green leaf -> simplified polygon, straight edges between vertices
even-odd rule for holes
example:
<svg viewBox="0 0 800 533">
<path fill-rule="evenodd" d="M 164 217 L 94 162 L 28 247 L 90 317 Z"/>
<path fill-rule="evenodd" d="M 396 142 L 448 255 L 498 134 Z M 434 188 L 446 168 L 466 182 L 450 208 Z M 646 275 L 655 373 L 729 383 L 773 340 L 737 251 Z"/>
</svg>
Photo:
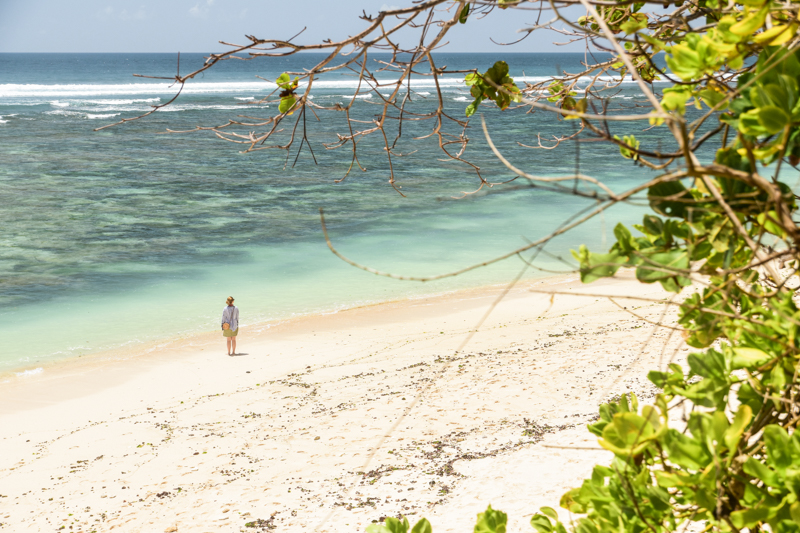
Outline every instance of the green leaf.
<svg viewBox="0 0 800 533">
<path fill-rule="evenodd" d="M 788 434 L 785 429 L 777 425 L 772 424 L 767 426 L 763 432 L 763 436 L 767 449 L 767 463 L 781 474 L 785 473 L 787 468 L 792 466 L 792 459 L 790 443 Z"/>
<path fill-rule="evenodd" d="M 581 245 L 578 252 L 572 251 L 573 256 L 579 261 L 580 265 L 581 279 L 583 283 L 589 283 L 601 278 L 613 276 L 622 264 L 626 263 L 626 258 L 615 251 L 607 254 L 601 254 L 589 252 L 585 245 Z"/>
<path fill-rule="evenodd" d="M 723 439 L 726 446 L 732 453 L 737 449 L 739 440 L 745 429 L 749 424 L 752 418 L 752 411 L 750 407 L 746 405 L 740 405 L 733 422 L 725 432 Z"/>
<path fill-rule="evenodd" d="M 422 518 L 415 524 L 410 533 L 432 533 L 432 527 L 430 523 L 426 518 Z"/>
<path fill-rule="evenodd" d="M 755 33 L 764 23 L 766 16 L 769 11 L 769 3 L 766 3 L 760 10 L 745 17 L 739 22 L 730 26 L 730 32 L 738 36 L 747 37 Z"/>
<path fill-rule="evenodd" d="M 473 102 L 466 107 L 465 113 L 467 117 L 471 117 L 475 112 L 482 101 L 482 98 L 478 98 Z"/>
<path fill-rule="evenodd" d="M 751 407 L 754 412 L 759 410 L 764 403 L 764 399 L 762 395 L 758 394 L 749 383 L 743 383 L 740 387 L 737 394 L 738 400 L 742 403 Z"/>
<path fill-rule="evenodd" d="M 462 24 L 466 24 L 470 10 L 470 4 L 466 3 L 460 14 L 459 18 L 459 22 Z"/>
<path fill-rule="evenodd" d="M 783 44 L 796 35 L 798 28 L 797 22 L 790 25 L 775 25 L 770 29 L 758 34 L 753 37 L 753 41 L 757 44 L 763 45 L 778 46 Z"/>
<path fill-rule="evenodd" d="M 776 106 L 766 106 L 758 109 L 758 120 L 760 124 L 768 133 L 773 134 L 781 132 L 791 120 L 791 117 L 785 113 L 782 109 Z"/>
<path fill-rule="evenodd" d="M 745 368 L 754 368 L 765 364 L 774 358 L 773 357 L 759 349 L 743 347 L 732 348 L 731 368 L 734 370 Z"/>
<path fill-rule="evenodd" d="M 478 518 L 474 528 L 474 533 L 506 533 L 507 515 L 500 511 L 492 509 L 491 505 L 489 505 L 486 511 L 478 514 Z"/>
<path fill-rule="evenodd" d="M 636 268 L 636 276 L 638 280 L 647 283 L 652 283 L 658 281 L 667 279 L 677 275 L 679 270 L 687 270 L 689 267 L 689 258 L 686 250 L 676 250 L 669 252 L 657 253 L 647 256 L 647 261 Z"/>
<path fill-rule="evenodd" d="M 725 99 L 726 94 L 722 92 L 710 89 L 705 89 L 700 91 L 698 95 L 709 108 L 713 108 L 714 107 Z M 719 110 L 723 110 L 728 106 L 721 106 Z"/>
<path fill-rule="evenodd" d="M 648 190 L 648 200 L 652 209 L 658 213 L 665 216 L 677 217 L 687 219 L 689 214 L 687 210 L 694 202 L 692 195 L 680 181 L 670 181 L 668 182 L 660 182 L 652 186 Z"/>
<path fill-rule="evenodd" d="M 800 522 L 800 502 L 796 502 L 790 506 L 790 514 L 791 518 L 796 524 Z"/>
<path fill-rule="evenodd" d="M 280 87 L 285 89 L 289 87 L 291 83 L 291 79 L 289 75 L 287 73 L 283 73 L 277 78 L 275 83 Z"/>
<path fill-rule="evenodd" d="M 405 515 L 402 520 L 397 519 L 392 517 L 387 517 L 385 522 L 388 527 L 392 533 L 406 533 L 409 529 L 410 525 Z"/>
<path fill-rule="evenodd" d="M 554 529 L 549 518 L 546 516 L 539 514 L 535 514 L 530 521 L 531 526 L 536 529 L 538 533 L 552 533 Z"/>
<path fill-rule="evenodd" d="M 614 234 L 617 239 L 618 249 L 622 254 L 627 255 L 638 249 L 638 245 L 632 236 L 630 232 L 622 223 L 618 223 L 614 229 Z"/>
<path fill-rule="evenodd" d="M 647 234 L 655 236 L 661 236 L 663 229 L 663 221 L 659 218 L 655 216 L 651 215 L 645 215 L 643 218 L 643 226 Z"/>
<path fill-rule="evenodd" d="M 622 140 L 624 144 L 619 146 L 620 153 L 623 157 L 627 159 L 631 159 L 635 161 L 639 159 L 639 155 L 637 151 L 640 146 L 640 141 L 636 140 L 635 136 L 631 135 L 625 135 Z M 620 140 L 618 135 L 613 136 L 616 140 Z"/>
<path fill-rule="evenodd" d="M 721 380 L 726 380 L 730 370 L 726 365 L 726 358 L 719 352 L 713 349 L 702 353 L 692 353 L 686 358 L 692 374 L 706 378 Z"/>
<path fill-rule="evenodd" d="M 785 230 L 776 222 L 780 220 L 776 211 L 772 210 L 771 211 L 758 213 L 756 218 L 758 223 L 768 232 L 782 238 L 786 236 Z"/>
<path fill-rule="evenodd" d="M 504 82 L 504 78 L 509 74 L 509 68 L 508 64 L 504 61 L 497 61 L 483 76 L 490 79 L 496 84 L 501 86 Z"/>
<path fill-rule="evenodd" d="M 769 515 L 769 508 L 763 508 L 748 509 L 731 512 L 730 519 L 734 526 L 740 529 L 747 527 L 747 528 L 751 528 L 768 519 Z"/>
<path fill-rule="evenodd" d="M 559 503 L 561 507 L 568 510 L 572 513 L 576 513 L 583 514 L 587 512 L 586 507 L 581 503 L 577 499 L 581 492 L 580 487 L 569 491 L 562 496 Z M 553 510 L 549 507 L 545 508 L 544 507 L 539 510 L 549 509 Z M 557 514 L 553 519 L 557 521 Z M 555 511 L 553 511 L 554 515 Z"/>
<path fill-rule="evenodd" d="M 669 48 L 665 60 L 670 69 L 679 77 L 686 81 L 697 78 L 701 72 L 702 68 L 702 62 L 699 54 L 687 43 L 680 43 Z M 663 91 L 662 106 L 668 110 L 676 110 L 682 115 L 685 111 L 685 104 L 688 94 L 683 90 L 671 91 L 665 90 Z"/>
<path fill-rule="evenodd" d="M 279 113 L 286 113 L 292 109 L 297 101 L 296 97 L 294 95 L 290 95 L 285 97 L 281 98 L 279 108 Z"/>
<path fill-rule="evenodd" d="M 476 84 L 477 83 L 482 82 L 482 80 L 481 76 L 476 73 L 472 72 L 474 73 L 470 73 L 465 76 L 465 81 L 466 85 L 471 86 Z"/>
<path fill-rule="evenodd" d="M 638 20 L 634 18 L 630 18 L 623 23 L 619 25 L 620 29 L 627 34 L 632 34 L 639 30 L 643 29 L 647 27 L 647 19 L 643 20 Z"/>
<path fill-rule="evenodd" d="M 540 510 L 541 513 L 547 516 L 553 520 L 558 520 L 558 515 L 556 511 L 552 508 L 550 507 L 541 507 Z"/>
<path fill-rule="evenodd" d="M 664 440 L 670 461 L 684 468 L 695 470 L 700 470 L 706 467 L 710 463 L 711 458 L 703 445 L 695 439 L 684 435 L 673 429 L 667 430 L 667 432 Z"/>
<path fill-rule="evenodd" d="M 761 480 L 768 486 L 776 488 L 780 488 L 782 484 L 775 472 L 771 470 L 765 465 L 759 461 L 751 457 L 748 457 L 743 467 L 744 472 L 753 477 Z"/>
<path fill-rule="evenodd" d="M 640 455 L 647 446 L 655 433 L 653 426 L 649 420 L 635 413 L 629 412 L 627 413 L 619 413 L 614 416 L 611 424 L 607 425 L 603 431 L 603 438 L 599 440 L 600 445 L 618 455 L 626 457 Z"/>
<path fill-rule="evenodd" d="M 690 475 L 680 471 L 672 472 L 668 472 L 656 471 L 655 474 L 658 486 L 662 488 L 668 488 L 685 487 L 694 485 L 696 476 Z"/>
<path fill-rule="evenodd" d="M 402 521 L 393 517 L 387 517 L 384 524 L 372 524 L 366 528 L 366 533 L 407 533 L 409 529 L 409 523 L 406 517 L 403 517 Z M 423 519 L 416 525 L 419 525 L 423 520 L 428 521 Z"/>
</svg>

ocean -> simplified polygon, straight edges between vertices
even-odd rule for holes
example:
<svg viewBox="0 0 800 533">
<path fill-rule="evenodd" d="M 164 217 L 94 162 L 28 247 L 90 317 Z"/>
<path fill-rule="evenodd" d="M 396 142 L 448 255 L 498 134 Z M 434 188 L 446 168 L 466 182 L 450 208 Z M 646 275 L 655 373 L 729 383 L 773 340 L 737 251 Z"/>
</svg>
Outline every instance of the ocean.
<svg viewBox="0 0 800 533">
<path fill-rule="evenodd" d="M 270 81 L 286 70 L 301 70 L 319 60 L 317 55 L 224 62 L 189 83 L 175 104 L 144 119 L 95 133 L 94 128 L 143 112 L 170 99 L 176 91 L 166 81 L 132 77 L 134 73 L 156 76 L 174 76 L 177 56 L 170 54 L 0 54 L 0 287 L 0 376 L 36 372 L 53 362 L 126 347 L 153 347 L 161 341 L 219 329 L 219 318 L 226 296 L 234 295 L 245 326 L 273 324 L 298 315 L 329 312 L 369 303 L 443 293 L 463 288 L 510 282 L 524 265 L 517 257 L 455 277 L 426 283 L 381 278 L 345 264 L 327 249 L 320 226 L 319 208 L 324 208 L 331 237 L 340 252 L 369 267 L 409 276 L 437 275 L 482 262 L 546 235 L 594 201 L 513 182 L 464 195 L 479 188 L 479 178 L 467 165 L 443 159 L 435 137 L 412 139 L 430 133 L 432 121 L 406 122 L 393 167 L 403 197 L 390 186 L 388 162 L 377 135 L 359 142 L 360 161 L 367 171 L 355 170 L 339 184 L 352 160 L 350 146 L 331 151 L 325 148 L 345 126 L 342 113 L 322 112 L 306 121 L 315 159 L 305 148 L 293 165 L 297 151 L 265 150 L 249 154 L 207 132 L 166 135 L 164 131 L 223 124 L 236 115 L 264 117 L 277 113 L 277 105 L 248 105 L 275 89 Z M 481 107 L 495 144 L 519 167 L 536 175 L 565 176 L 578 167 L 619 192 L 656 175 L 624 159 L 601 143 L 564 144 L 554 151 L 521 147 L 575 130 L 576 121 L 560 121 L 551 113 Z M 637 222 L 643 211 L 641 205 L 620 205 L 550 243 L 525 274 L 526 278 L 573 270 L 569 250 L 584 242 L 594 251 L 609 247 L 616 222 Z M 583 54 L 442 54 L 435 57 L 439 66 L 487 69 L 498 59 L 506 59 L 516 80 L 539 80 L 562 70 L 578 72 Z M 488 182 L 505 182 L 515 177 L 488 150 L 477 113 L 469 122 L 470 141 L 463 157 L 478 165 Z M 313 100 L 321 105 L 348 101 L 357 82 L 352 73 L 323 77 L 315 87 Z M 461 120 L 471 99 L 460 75 L 442 80 L 446 113 Z M 617 123 L 611 127 L 621 135 L 635 132 L 644 145 L 667 150 L 672 146 L 667 129 Z M 413 78 L 411 112 L 427 112 L 436 106 L 431 79 Z M 612 108 L 634 113 L 644 100 L 636 84 L 624 82 L 609 101 Z M 352 116 L 368 122 L 381 110 L 375 97 L 357 99 Z M 181 73 L 201 66 L 203 54 L 182 54 Z"/>
</svg>

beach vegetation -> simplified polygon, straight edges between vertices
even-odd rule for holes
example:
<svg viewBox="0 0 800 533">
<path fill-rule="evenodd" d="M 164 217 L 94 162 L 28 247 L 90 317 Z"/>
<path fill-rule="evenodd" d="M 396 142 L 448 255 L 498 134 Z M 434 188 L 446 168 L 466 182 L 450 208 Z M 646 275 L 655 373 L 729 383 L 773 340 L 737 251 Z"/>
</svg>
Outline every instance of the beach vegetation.
<svg viewBox="0 0 800 533">
<path fill-rule="evenodd" d="M 800 164 L 800 3 L 765 0 L 642 0 L 555 0 L 548 2 L 517 0 L 424 0 L 363 17 L 365 30 L 347 39 L 303 45 L 291 40 L 249 38 L 247 43 L 210 57 L 200 70 L 175 78 L 181 86 L 220 61 L 289 55 L 310 50 L 328 53 L 315 68 L 299 73 L 287 72 L 275 80 L 276 92 L 260 103 L 279 102 L 278 113 L 259 123 L 235 122 L 211 129 L 219 138 L 243 145 L 244 151 L 312 149 L 307 132 L 307 113 L 344 112 L 348 126 L 327 149 L 347 148 L 353 159 L 341 180 L 360 167 L 358 142 L 366 136 L 378 136 L 389 165 L 388 180 L 398 193 L 392 160 L 404 156 L 396 147 L 404 121 L 431 122 L 431 133 L 446 158 L 475 173 L 479 189 L 495 185 L 464 155 L 473 123 L 447 113 L 439 83 L 452 73 L 437 65 L 435 51 L 446 42 L 446 35 L 498 10 L 516 9 L 524 15 L 548 10 L 553 20 L 522 28 L 522 39 L 536 32 L 555 31 L 571 42 L 586 42 L 586 58 L 581 73 L 559 72 L 548 79 L 520 82 L 512 77 L 513 57 L 457 74 L 473 100 L 462 110 L 467 119 L 481 113 L 519 113 L 520 128 L 532 112 L 547 113 L 564 128 L 549 144 L 539 137 L 532 150 L 565 148 L 570 158 L 583 142 L 606 143 L 608 157 L 618 158 L 642 178 L 636 187 L 621 192 L 577 169 L 571 175 L 545 177 L 525 171 L 504 156 L 481 117 L 478 128 L 501 164 L 526 186 L 592 199 L 595 206 L 575 216 L 554 232 L 504 255 L 437 276 L 415 277 L 379 271 L 346 258 L 334 247 L 321 220 L 328 246 L 344 261 L 372 273 L 400 279 L 424 281 L 452 276 L 505 259 L 541 252 L 553 238 L 599 216 L 615 204 L 640 199 L 650 208 L 639 225 L 616 225 L 611 247 L 581 246 L 572 254 L 583 282 L 590 283 L 629 269 L 642 284 L 658 284 L 674 297 L 660 303 L 677 309 L 677 322 L 658 325 L 683 336 L 693 351 L 684 365 L 671 361 L 646 376 L 661 391 L 646 405 L 631 393 L 600 406 L 598 419 L 587 428 L 614 457 L 610 463 L 595 465 L 581 485 L 562 495 L 559 511 L 543 506 L 529 521 L 537 533 L 658 533 L 675 531 L 800 533 L 800 312 L 796 300 L 800 262 L 797 198 L 792 187 Z M 349 104 L 321 104 L 311 99 L 316 79 L 333 70 L 354 71 L 360 82 Z M 430 522 L 391 517 L 366 529 L 370 533 L 431 532 Z M 509 517 L 490 506 L 476 520 L 475 533 L 504 533 Z M 411 106 L 413 79 L 434 80 L 433 110 Z M 350 113 L 365 92 L 376 97 L 377 109 L 371 121 L 356 120 Z M 623 106 L 614 98 L 626 86 L 638 90 L 633 105 Z M 378 81 L 369 54 L 388 51 L 377 63 L 377 71 L 394 79 Z M 400 46 L 400 31 L 421 31 L 412 45 Z M 667 150 L 650 131 L 656 129 L 671 139 Z M 577 3 L 586 14 L 574 17 Z"/>
</svg>

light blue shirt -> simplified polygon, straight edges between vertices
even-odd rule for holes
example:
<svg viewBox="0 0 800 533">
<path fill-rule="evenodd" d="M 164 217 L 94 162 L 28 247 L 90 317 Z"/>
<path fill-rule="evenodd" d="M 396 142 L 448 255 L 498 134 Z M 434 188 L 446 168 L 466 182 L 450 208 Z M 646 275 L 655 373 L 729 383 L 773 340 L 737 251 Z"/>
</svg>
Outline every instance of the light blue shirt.
<svg viewBox="0 0 800 533">
<path fill-rule="evenodd" d="M 237 307 L 233 306 L 226 306 L 223 310 L 222 318 L 221 323 L 230 323 L 230 330 L 234 331 L 238 329 L 239 311 Z"/>
</svg>

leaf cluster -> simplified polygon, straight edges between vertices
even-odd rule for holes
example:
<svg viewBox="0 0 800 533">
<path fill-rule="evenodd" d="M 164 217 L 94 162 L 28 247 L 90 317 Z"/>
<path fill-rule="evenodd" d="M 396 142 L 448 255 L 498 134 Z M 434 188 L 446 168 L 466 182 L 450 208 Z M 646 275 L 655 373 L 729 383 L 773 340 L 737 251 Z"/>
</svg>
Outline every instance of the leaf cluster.
<svg viewBox="0 0 800 533">
<path fill-rule="evenodd" d="M 299 78 L 295 77 L 293 81 L 287 73 L 283 73 L 276 79 L 276 83 L 281 90 L 279 94 L 280 99 L 279 110 L 282 114 L 290 114 L 298 101 L 295 92 L 299 84 Z"/>
<path fill-rule="evenodd" d="M 638 12 L 644 4 L 600 5 L 595 11 L 613 33 L 635 35 L 624 47 L 631 55 L 610 65 L 623 74 L 634 68 L 642 80 L 651 81 L 661 74 L 677 82 L 662 91 L 658 104 L 674 118 L 650 118 L 651 125 L 668 123 L 678 139 L 686 143 L 684 117 L 690 104 L 716 118 L 725 134 L 712 162 L 702 166 L 695 154 L 685 153 L 688 169 L 655 181 L 646 190 L 651 212 L 631 228 L 618 224 L 614 229 L 615 242 L 607 252 L 594 252 L 584 245 L 573 251 L 583 283 L 614 276 L 621 268 L 632 268 L 639 282 L 658 284 L 677 295 L 702 279 L 702 285 L 679 304 L 678 322 L 688 345 L 700 351 L 688 355 L 686 368 L 674 363 L 647 376 L 662 391 L 650 405 L 641 406 L 633 394 L 601 406 L 598 421 L 588 426 L 602 447 L 614 453 L 612 464 L 595 466 L 589 478 L 563 496 L 559 505 L 577 519 L 565 524 L 553 508 L 543 507 L 530 521 L 537 533 L 657 533 L 683 530 L 800 532 L 800 395 L 800 314 L 793 289 L 775 272 L 787 259 L 800 268 L 795 194 L 781 179 L 781 163 L 800 163 L 800 54 L 786 43 L 797 42 L 797 9 L 762 0 L 746 0 L 733 9 L 715 0 L 701 2 L 707 26 L 697 31 L 666 27 Z M 576 103 L 574 85 L 558 77 L 545 86 L 547 101 L 584 113 L 589 96 Z M 591 131 L 616 144 L 622 157 L 638 163 L 646 152 L 636 135 L 610 135 L 595 127 Z M 651 56 L 665 51 L 669 74 L 656 70 Z M 592 32 L 601 29 L 595 15 L 588 15 L 577 22 Z M 771 181 L 758 176 L 757 169 L 778 163 Z M 690 412 L 679 420 L 673 413 L 680 408 Z M 593 125 L 581 116 L 585 128 Z"/>
<path fill-rule="evenodd" d="M 519 101 L 520 89 L 509 75 L 509 65 L 504 61 L 498 61 L 482 75 L 476 72 L 465 75 L 465 84 L 470 87 L 470 93 L 475 100 L 466 107 L 466 116 L 470 117 L 474 114 L 480 104 L 486 99 L 494 101 L 501 110 L 505 110 L 513 102 Z"/>
</svg>

